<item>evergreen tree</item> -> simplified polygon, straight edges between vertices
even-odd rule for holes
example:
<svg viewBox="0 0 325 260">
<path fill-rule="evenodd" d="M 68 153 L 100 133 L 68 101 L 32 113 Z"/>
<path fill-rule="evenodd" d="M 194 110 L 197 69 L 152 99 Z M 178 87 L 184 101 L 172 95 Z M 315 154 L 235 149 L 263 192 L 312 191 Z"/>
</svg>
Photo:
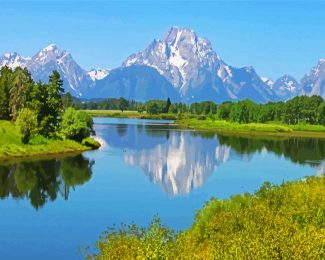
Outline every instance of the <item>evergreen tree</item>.
<svg viewBox="0 0 325 260">
<path fill-rule="evenodd" d="M 122 112 L 127 109 L 129 105 L 129 101 L 122 97 L 119 99 L 119 108 Z"/>
<path fill-rule="evenodd" d="M 321 103 L 317 109 L 317 123 L 321 125 L 325 125 L 325 102 L 322 103 L 322 105 Z"/>
<path fill-rule="evenodd" d="M 166 107 L 165 107 L 163 112 L 166 113 L 168 113 L 169 109 L 171 105 L 171 101 L 169 97 L 168 98 L 166 102 Z"/>
<path fill-rule="evenodd" d="M 26 104 L 30 98 L 30 93 L 33 87 L 34 82 L 33 81 L 31 75 L 28 71 L 27 69 L 23 69 L 19 67 L 14 71 L 13 76 L 12 86 L 9 91 L 10 95 L 9 107 L 11 112 L 11 116 L 13 120 L 17 120 L 16 119 L 20 110 L 26 106 Z"/>
<path fill-rule="evenodd" d="M 0 119 L 3 120 L 9 120 L 10 118 L 10 111 L 9 106 L 10 96 L 10 92 L 12 84 L 13 72 L 11 69 L 6 66 L 5 66 L 1 68 L 0 73 Z"/>
<path fill-rule="evenodd" d="M 61 119 L 60 117 L 63 111 L 63 107 L 62 96 L 64 92 L 63 86 L 63 82 L 61 79 L 60 75 L 57 71 L 53 71 L 52 75 L 49 77 L 49 81 L 46 87 L 46 91 L 42 94 L 47 96 L 45 98 L 45 103 L 42 108 L 41 117 L 40 127 L 41 125 L 41 133 L 45 136 L 49 136 L 54 135 L 56 131 L 59 127 L 59 124 Z"/>
<path fill-rule="evenodd" d="M 74 106 L 73 102 L 73 98 L 71 94 L 69 92 L 65 94 L 64 94 L 62 98 L 63 107 L 66 109 L 67 108 L 72 107 Z"/>
</svg>

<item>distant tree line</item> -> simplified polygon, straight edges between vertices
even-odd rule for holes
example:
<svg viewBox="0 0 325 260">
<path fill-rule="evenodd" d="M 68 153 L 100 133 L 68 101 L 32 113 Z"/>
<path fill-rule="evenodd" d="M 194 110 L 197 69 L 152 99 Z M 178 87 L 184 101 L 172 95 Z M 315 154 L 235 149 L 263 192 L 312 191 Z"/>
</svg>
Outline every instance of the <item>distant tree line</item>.
<svg viewBox="0 0 325 260">
<path fill-rule="evenodd" d="M 13 70 L 5 66 L 0 69 L 0 120 L 10 120 L 14 122 L 19 126 L 22 136 L 22 143 L 29 143 L 30 138 L 34 136 L 39 135 L 49 138 L 71 139 L 79 141 L 89 136 L 92 128 L 92 119 L 88 114 L 82 111 L 77 111 L 72 108 L 65 109 L 73 104 L 73 100 L 70 95 L 64 95 L 63 83 L 58 72 L 54 70 L 47 83 L 38 82 L 34 82 L 31 75 L 26 68 L 19 67 Z"/>
<path fill-rule="evenodd" d="M 189 105 L 184 103 L 172 103 L 170 99 L 164 100 L 150 100 L 146 102 L 142 102 L 130 101 L 123 98 L 117 99 L 107 99 L 99 101 L 89 101 L 87 102 L 75 101 L 74 106 L 81 109 L 94 109 L 129 110 L 135 110 L 141 113 L 145 111 L 150 114 L 160 114 L 165 113 L 181 115 L 187 114 L 198 115 L 202 118 L 210 117 L 215 119 L 243 123 L 255 123 L 278 122 L 288 124 L 314 124 L 325 125 L 325 103 L 322 97 L 318 96 L 306 96 L 304 95 L 295 97 L 291 100 L 278 102 L 271 102 L 264 104 L 258 104 L 248 99 L 236 102 L 225 102 L 221 104 L 217 104 L 212 101 L 197 102 Z"/>
</svg>

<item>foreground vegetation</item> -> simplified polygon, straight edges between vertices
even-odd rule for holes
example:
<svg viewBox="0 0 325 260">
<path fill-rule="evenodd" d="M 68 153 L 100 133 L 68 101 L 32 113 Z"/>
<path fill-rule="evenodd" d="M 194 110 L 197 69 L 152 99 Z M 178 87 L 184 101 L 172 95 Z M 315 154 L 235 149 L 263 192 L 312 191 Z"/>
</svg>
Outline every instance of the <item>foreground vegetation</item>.
<svg viewBox="0 0 325 260">
<path fill-rule="evenodd" d="M 312 177 L 302 181 L 292 182 L 277 186 L 266 183 L 253 195 L 247 194 L 235 196 L 224 200 L 212 199 L 200 210 L 196 214 L 194 223 L 189 229 L 178 233 L 161 224 L 159 218 L 155 218 L 147 229 L 136 225 L 124 226 L 118 229 L 114 228 L 108 230 L 99 241 L 97 245 L 99 253 L 89 258 L 102 259 L 325 259 L 325 177 Z"/>
<path fill-rule="evenodd" d="M 91 116 L 82 111 L 77 111 L 73 108 L 69 107 L 62 87 L 63 83 L 58 72 L 54 70 L 50 77 L 48 83 L 34 82 L 28 70 L 19 67 L 13 70 L 5 66 L 0 69 L 0 121 L 0 131 L 1 135 L 0 146 L 0 160 L 7 159 L 14 157 L 32 156 L 37 155 L 63 153 L 75 151 L 82 151 L 92 148 L 97 148 L 101 145 L 93 140 L 87 139 L 87 143 L 82 141 L 89 137 L 92 132 L 93 122 Z"/>
</svg>

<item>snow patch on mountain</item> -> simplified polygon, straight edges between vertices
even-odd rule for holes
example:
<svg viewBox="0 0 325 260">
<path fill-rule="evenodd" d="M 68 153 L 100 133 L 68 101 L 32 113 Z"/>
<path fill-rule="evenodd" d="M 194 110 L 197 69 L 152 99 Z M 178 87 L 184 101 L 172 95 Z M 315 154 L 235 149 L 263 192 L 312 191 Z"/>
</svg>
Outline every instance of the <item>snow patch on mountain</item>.
<svg viewBox="0 0 325 260">
<path fill-rule="evenodd" d="M 89 71 L 88 70 L 88 74 L 93 81 L 100 80 L 108 76 L 111 70 L 97 69 L 93 69 Z"/>
<path fill-rule="evenodd" d="M 269 77 L 262 76 L 261 78 L 263 82 L 267 84 L 272 90 L 274 82 L 274 81 L 268 78 Z"/>
<path fill-rule="evenodd" d="M 296 79 L 295 78 L 291 76 L 286 74 L 287 75 L 284 75 L 278 79 L 272 84 L 272 88 L 273 90 L 276 94 L 279 100 L 286 100 L 291 98 L 297 94 L 300 86 Z"/>
</svg>

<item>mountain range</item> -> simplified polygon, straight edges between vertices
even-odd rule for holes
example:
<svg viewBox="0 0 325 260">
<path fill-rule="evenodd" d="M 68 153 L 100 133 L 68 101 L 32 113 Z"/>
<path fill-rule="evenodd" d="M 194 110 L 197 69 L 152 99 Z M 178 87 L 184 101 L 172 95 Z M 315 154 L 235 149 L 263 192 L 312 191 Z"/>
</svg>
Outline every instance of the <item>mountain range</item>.
<svg viewBox="0 0 325 260">
<path fill-rule="evenodd" d="M 31 73 L 35 81 L 46 81 L 53 70 L 58 70 L 64 82 L 65 90 L 75 96 L 85 98 L 94 98 L 123 97 L 130 99 L 142 101 L 155 98 L 164 99 L 169 97 L 174 101 L 193 102 L 205 100 L 212 100 L 216 102 L 241 100 L 247 98 L 259 103 L 289 99 L 297 95 L 319 95 L 325 98 L 325 59 L 320 59 L 316 66 L 298 82 L 295 78 L 289 75 L 285 75 L 274 81 L 258 75 L 254 68 L 250 66 L 239 68 L 227 64 L 213 49 L 210 41 L 197 35 L 194 31 L 184 28 L 173 27 L 160 39 L 155 39 L 142 51 L 131 55 L 117 68 L 105 70 L 101 69 L 86 70 L 80 67 L 69 52 L 59 49 L 56 45 L 52 44 L 41 50 L 32 57 L 24 57 L 17 53 L 7 53 L 0 57 L 0 67 L 7 66 L 14 69 L 19 66 L 27 68 Z"/>
</svg>

